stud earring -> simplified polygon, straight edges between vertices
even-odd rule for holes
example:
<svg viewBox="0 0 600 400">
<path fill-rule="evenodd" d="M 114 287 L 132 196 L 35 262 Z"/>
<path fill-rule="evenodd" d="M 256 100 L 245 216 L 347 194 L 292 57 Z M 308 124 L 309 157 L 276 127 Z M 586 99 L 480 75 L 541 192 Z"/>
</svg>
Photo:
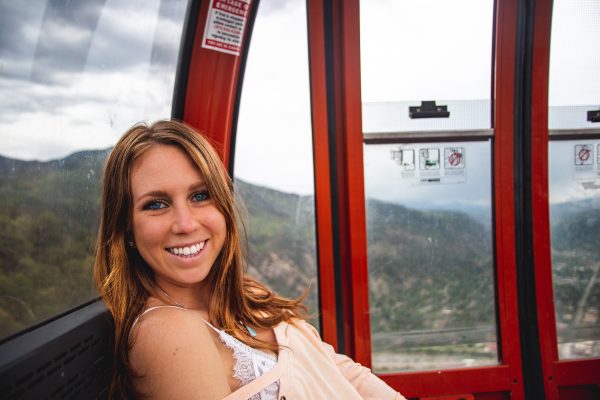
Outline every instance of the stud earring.
<svg viewBox="0 0 600 400">
<path fill-rule="evenodd" d="M 136 247 L 134 242 L 132 241 L 128 241 L 128 245 L 132 248 L 135 248 Z"/>
</svg>

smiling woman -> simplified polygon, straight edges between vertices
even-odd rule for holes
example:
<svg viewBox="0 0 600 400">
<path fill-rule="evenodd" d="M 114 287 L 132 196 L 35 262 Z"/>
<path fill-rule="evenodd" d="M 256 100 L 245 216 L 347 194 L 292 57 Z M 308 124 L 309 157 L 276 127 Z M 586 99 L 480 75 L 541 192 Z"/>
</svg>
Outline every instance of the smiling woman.
<svg viewBox="0 0 600 400">
<path fill-rule="evenodd" d="M 294 300 L 281 297 L 244 273 L 238 214 L 233 194 L 233 184 L 215 151 L 204 137 L 180 122 L 159 121 L 149 126 L 137 125 L 128 130 L 115 146 L 108 159 L 103 176 L 101 218 L 94 272 L 96 284 L 115 321 L 115 367 L 113 371 L 112 395 L 121 398 L 132 397 L 182 399 L 194 398 L 211 399 L 232 398 L 272 399 L 289 397 L 310 399 L 331 398 L 347 399 L 376 398 L 398 399 L 402 397 L 369 371 L 346 357 L 334 353 L 332 347 L 323 343 L 315 329 L 301 319 L 306 308 L 302 305 L 303 297 Z"/>
</svg>

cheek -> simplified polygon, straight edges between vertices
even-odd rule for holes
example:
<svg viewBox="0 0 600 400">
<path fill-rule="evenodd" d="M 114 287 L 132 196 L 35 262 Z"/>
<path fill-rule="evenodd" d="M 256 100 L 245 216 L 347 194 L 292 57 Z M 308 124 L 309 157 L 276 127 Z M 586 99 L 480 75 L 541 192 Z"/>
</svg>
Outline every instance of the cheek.
<svg viewBox="0 0 600 400">
<path fill-rule="evenodd" d="M 143 218 L 135 218 L 134 216 L 132 227 L 135 240 L 137 246 L 141 248 L 154 244 L 160 241 L 162 236 L 160 227 L 158 224 L 152 223 Z"/>
<path fill-rule="evenodd" d="M 215 206 L 207 216 L 206 215 L 205 222 L 208 227 L 209 226 L 215 236 L 217 236 L 222 242 L 226 235 L 226 231 L 227 231 L 225 218 Z"/>
</svg>

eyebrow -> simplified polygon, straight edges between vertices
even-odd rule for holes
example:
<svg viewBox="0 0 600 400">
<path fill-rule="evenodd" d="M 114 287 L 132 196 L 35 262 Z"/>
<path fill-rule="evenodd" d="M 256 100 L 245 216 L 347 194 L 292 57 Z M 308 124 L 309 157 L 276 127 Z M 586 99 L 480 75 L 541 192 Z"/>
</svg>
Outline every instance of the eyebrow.
<svg viewBox="0 0 600 400">
<path fill-rule="evenodd" d="M 167 192 L 159 190 L 154 190 L 145 193 L 136 199 L 135 198 L 134 203 L 138 203 L 144 199 L 149 197 L 152 198 L 168 198 L 170 197 Z M 200 181 L 189 186 L 188 191 L 190 192 L 207 188 L 205 181 Z"/>
</svg>

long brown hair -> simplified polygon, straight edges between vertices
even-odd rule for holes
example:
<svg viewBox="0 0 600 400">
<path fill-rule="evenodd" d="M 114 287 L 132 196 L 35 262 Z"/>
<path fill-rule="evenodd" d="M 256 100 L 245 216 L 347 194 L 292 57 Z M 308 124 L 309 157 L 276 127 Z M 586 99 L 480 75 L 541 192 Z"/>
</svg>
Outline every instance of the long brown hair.
<svg viewBox="0 0 600 400">
<path fill-rule="evenodd" d="M 152 270 L 136 250 L 127 243 L 132 240 L 132 201 L 130 181 L 130 171 L 136 160 L 151 147 L 160 144 L 177 146 L 188 156 L 204 178 L 210 197 L 226 220 L 226 238 L 220 254 L 206 279 L 212 292 L 208 313 L 210 322 L 253 347 L 276 349 L 276 346 L 252 338 L 242 326 L 249 325 L 266 328 L 302 315 L 307 310 L 301 303 L 304 297 L 292 300 L 277 295 L 257 281 L 245 276 L 243 262 L 239 223 L 245 235 L 245 230 L 233 195 L 233 184 L 217 153 L 206 138 L 184 123 L 166 120 L 156 122 L 150 125 L 138 124 L 129 129 L 116 144 L 106 162 L 102 183 L 101 216 L 94 268 L 94 278 L 100 293 L 113 317 L 115 326 L 114 365 L 110 397 L 125 398 L 131 395 L 131 371 L 128 359 L 128 354 L 132 344 L 129 334 L 135 319 L 142 312 L 149 297 L 155 297 L 169 303 L 155 285 Z"/>
</svg>

